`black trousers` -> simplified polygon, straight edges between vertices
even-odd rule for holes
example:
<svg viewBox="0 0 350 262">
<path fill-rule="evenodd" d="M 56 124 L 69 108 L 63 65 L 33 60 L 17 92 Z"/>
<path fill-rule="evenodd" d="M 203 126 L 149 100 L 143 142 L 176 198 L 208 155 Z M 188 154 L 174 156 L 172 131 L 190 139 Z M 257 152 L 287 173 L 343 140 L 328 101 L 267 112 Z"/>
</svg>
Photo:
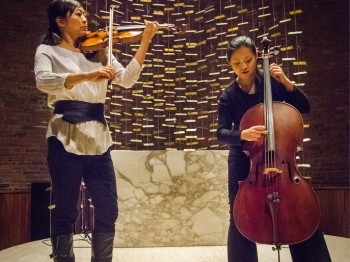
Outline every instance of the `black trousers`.
<svg viewBox="0 0 350 262">
<path fill-rule="evenodd" d="M 53 196 L 55 207 L 52 211 L 52 236 L 67 235 L 74 232 L 74 225 L 78 216 L 78 200 L 81 182 L 83 180 L 90 195 L 94 206 L 94 232 L 103 233 L 115 232 L 115 224 L 118 214 L 116 179 L 112 160 L 109 151 L 101 155 L 87 156 L 89 155 L 78 155 L 67 152 L 60 141 L 54 137 L 48 138 L 48 163 L 52 182 Z"/>
<path fill-rule="evenodd" d="M 230 210 L 230 221 L 227 246 L 228 256 L 228 262 L 254 262 L 258 261 L 258 257 L 256 243 L 253 242 L 245 238 L 238 230 L 234 222 L 232 210 Z M 323 234 L 317 230 L 309 239 L 301 243 L 289 246 L 292 258 L 294 262 L 330 262 L 331 260 Z M 228 162 L 228 174 L 229 172 L 228 182 L 229 200 L 231 209 L 232 209 L 235 198 L 238 192 L 239 186 L 238 181 L 243 181 L 248 176 L 250 167 L 250 159 L 243 153 L 239 154 L 229 155 Z"/>
</svg>

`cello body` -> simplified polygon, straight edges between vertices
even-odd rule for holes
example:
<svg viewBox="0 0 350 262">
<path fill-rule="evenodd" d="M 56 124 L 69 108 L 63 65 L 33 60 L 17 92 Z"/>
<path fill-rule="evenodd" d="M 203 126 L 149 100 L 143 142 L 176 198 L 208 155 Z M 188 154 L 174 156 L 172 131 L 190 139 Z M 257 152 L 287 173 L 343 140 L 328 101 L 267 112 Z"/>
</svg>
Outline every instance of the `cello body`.
<svg viewBox="0 0 350 262">
<path fill-rule="evenodd" d="M 239 189 L 233 205 L 233 216 L 237 227 L 241 234 L 251 241 L 264 244 L 274 244 L 279 251 L 281 244 L 297 244 L 307 239 L 317 230 L 320 219 L 320 207 L 318 199 L 310 184 L 310 179 L 300 175 L 297 168 L 295 159 L 298 150 L 302 148 L 303 122 L 301 115 L 295 107 L 284 102 L 273 102 L 269 70 L 269 60 L 267 44 L 270 41 L 264 38 L 263 42 L 265 50 L 263 59 L 264 79 L 264 103 L 256 105 L 247 110 L 240 121 L 240 130 L 244 130 L 254 126 L 264 126 L 269 133 L 257 141 L 245 141 L 243 151 L 250 156 L 250 171 L 245 181 L 239 181 Z"/>
<path fill-rule="evenodd" d="M 295 157 L 297 152 L 297 148 L 301 147 L 303 130 L 303 121 L 299 112 L 291 105 L 281 102 L 273 102 L 274 111 L 279 113 L 274 115 L 276 144 L 276 167 L 283 173 L 268 174 L 264 174 L 265 164 L 264 154 L 265 148 L 263 139 L 257 142 L 246 142 L 243 150 L 248 152 L 251 157 L 251 167 L 250 172 L 246 180 L 240 182 L 239 190 L 234 203 L 234 219 L 240 232 L 247 238 L 255 242 L 265 244 L 295 244 L 303 241 L 310 237 L 316 230 L 319 224 L 320 216 L 320 209 L 317 197 L 310 185 L 310 180 L 299 175 L 295 161 Z M 264 105 L 258 104 L 247 111 L 243 117 L 240 125 L 241 129 L 246 129 L 255 125 L 264 125 Z M 271 209 L 269 205 L 274 205 L 274 203 L 269 204 L 269 195 L 273 195 L 274 192 L 278 192 L 279 202 Z"/>
</svg>

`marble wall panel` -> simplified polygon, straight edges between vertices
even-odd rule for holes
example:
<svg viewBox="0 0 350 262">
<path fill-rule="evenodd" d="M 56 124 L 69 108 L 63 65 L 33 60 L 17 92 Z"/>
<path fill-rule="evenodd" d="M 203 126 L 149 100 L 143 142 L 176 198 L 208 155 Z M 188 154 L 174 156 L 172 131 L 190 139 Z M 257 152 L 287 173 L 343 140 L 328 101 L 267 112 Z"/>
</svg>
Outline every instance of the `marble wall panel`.
<svg viewBox="0 0 350 262">
<path fill-rule="evenodd" d="M 124 247 L 181 246 L 221 245 L 226 245 L 229 216 L 229 211 L 227 187 L 227 150 L 179 151 L 122 151 L 116 150 L 111 152 L 115 168 L 117 180 L 119 215 L 116 226 L 115 246 Z"/>
</svg>

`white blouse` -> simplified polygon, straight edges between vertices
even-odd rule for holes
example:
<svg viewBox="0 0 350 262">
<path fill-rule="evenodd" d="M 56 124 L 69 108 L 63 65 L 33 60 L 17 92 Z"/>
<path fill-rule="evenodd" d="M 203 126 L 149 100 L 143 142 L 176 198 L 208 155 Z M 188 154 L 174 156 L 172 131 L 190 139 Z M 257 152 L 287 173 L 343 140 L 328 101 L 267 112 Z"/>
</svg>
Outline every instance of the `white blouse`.
<svg viewBox="0 0 350 262">
<path fill-rule="evenodd" d="M 75 100 L 93 103 L 105 103 L 107 90 L 108 80 L 94 82 L 86 81 L 78 84 L 70 89 L 66 89 L 64 84 L 69 73 L 86 72 L 94 70 L 102 65 L 97 56 L 88 60 L 84 54 L 71 51 L 57 46 L 39 45 L 36 51 L 34 69 L 37 87 L 39 90 L 48 94 L 48 107 L 53 108 L 56 101 L 63 100 Z M 50 118 L 46 137 L 55 136 L 60 140 L 68 152 L 80 155 L 100 155 L 107 151 L 113 142 L 110 132 L 108 127 L 97 121 L 91 121 L 72 124 L 61 119 L 63 114 L 55 114 Z M 125 67 L 121 64 L 113 56 L 112 65 L 116 70 L 117 74 L 112 82 L 129 89 L 139 78 L 142 68 L 135 58 Z"/>
</svg>

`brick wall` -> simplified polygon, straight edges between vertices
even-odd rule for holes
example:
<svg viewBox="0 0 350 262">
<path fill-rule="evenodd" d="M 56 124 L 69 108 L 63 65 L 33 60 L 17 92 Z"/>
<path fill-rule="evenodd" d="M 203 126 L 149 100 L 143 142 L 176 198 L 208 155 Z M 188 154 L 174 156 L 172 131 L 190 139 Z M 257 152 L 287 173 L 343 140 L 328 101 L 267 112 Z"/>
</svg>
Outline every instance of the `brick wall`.
<svg viewBox="0 0 350 262">
<path fill-rule="evenodd" d="M 305 130 L 305 137 L 311 137 L 311 141 L 304 144 L 304 152 L 302 156 L 305 163 L 311 163 L 311 168 L 303 169 L 302 173 L 312 177 L 314 185 L 321 186 L 348 186 L 349 176 L 349 28 L 348 2 L 343 0 L 298 1 L 303 13 L 298 22 L 303 32 L 303 37 L 301 49 L 308 63 L 307 68 L 308 75 L 307 84 L 303 90 L 308 94 L 312 107 L 311 113 L 304 116 L 304 122 L 310 124 L 310 128 Z M 33 71 L 33 57 L 41 34 L 46 30 L 46 9 L 48 0 L 14 0 L 10 1 L 1 1 L 0 16 L 0 48 L 1 52 L 0 63 L 0 187 L 15 190 L 28 189 L 31 182 L 45 181 L 49 179 L 46 163 L 46 147 L 45 132 L 50 113 L 46 106 L 46 96 L 38 91 L 35 86 Z"/>
<path fill-rule="evenodd" d="M 347 1 L 324 0 L 320 1 L 314 0 L 310 1 L 300 1 L 301 7 L 304 11 L 300 21 L 300 26 L 303 30 L 303 44 L 302 49 L 308 63 L 307 69 L 308 73 L 307 85 L 304 90 L 307 94 L 311 103 L 311 112 L 304 116 L 304 122 L 310 124 L 310 128 L 305 130 L 305 137 L 311 137 L 311 141 L 304 144 L 304 157 L 311 167 L 305 174 L 310 175 L 314 183 L 320 186 L 348 186 L 349 180 L 349 7 Z"/>
<path fill-rule="evenodd" d="M 33 71 L 33 60 L 36 47 L 39 43 L 39 39 L 46 26 L 46 9 L 48 1 L 35 1 L 15 0 L 13 1 L 1 1 L 0 16 L 0 26 L 1 30 L 0 39 L 1 56 L 0 61 L 0 137 L 0 186 L 4 189 L 20 190 L 29 188 L 31 182 L 49 179 L 46 163 L 46 146 L 45 135 L 47 122 L 49 115 L 46 105 L 46 97 L 37 90 L 35 86 Z"/>
</svg>

